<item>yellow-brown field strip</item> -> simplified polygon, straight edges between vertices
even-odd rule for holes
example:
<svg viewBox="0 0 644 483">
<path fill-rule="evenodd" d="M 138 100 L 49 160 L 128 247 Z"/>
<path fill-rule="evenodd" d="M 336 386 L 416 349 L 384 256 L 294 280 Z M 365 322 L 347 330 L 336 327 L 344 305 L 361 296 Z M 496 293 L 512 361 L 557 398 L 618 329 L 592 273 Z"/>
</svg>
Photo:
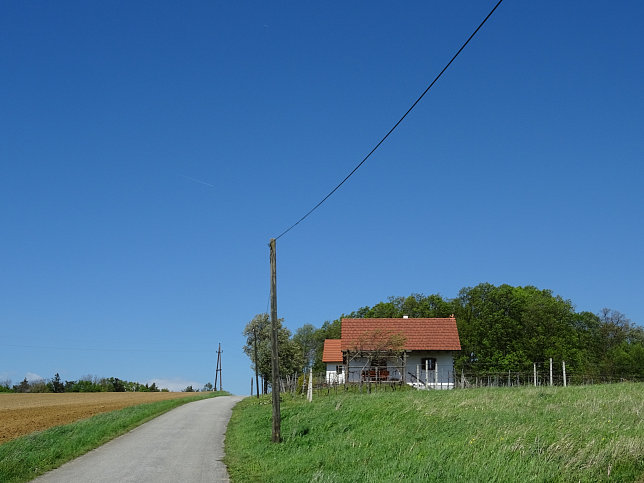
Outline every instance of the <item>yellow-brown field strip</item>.
<svg viewBox="0 0 644 483">
<path fill-rule="evenodd" d="M 127 393 L 82 393 L 44 394 L 0 394 L 0 444 L 32 432 L 47 429 L 51 427 L 66 424 L 98 414 L 140 404 L 190 396 L 194 396 L 194 393 L 151 392 L 139 393 L 125 392 Z"/>
</svg>

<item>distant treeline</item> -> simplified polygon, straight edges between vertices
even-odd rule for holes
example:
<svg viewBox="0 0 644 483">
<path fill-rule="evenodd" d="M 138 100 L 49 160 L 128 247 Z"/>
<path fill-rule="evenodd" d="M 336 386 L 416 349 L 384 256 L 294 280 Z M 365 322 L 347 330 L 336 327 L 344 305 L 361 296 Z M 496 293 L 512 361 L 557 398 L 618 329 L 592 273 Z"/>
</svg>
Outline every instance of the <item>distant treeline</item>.
<svg viewBox="0 0 644 483">
<path fill-rule="evenodd" d="M 94 376 L 87 376 L 75 381 L 62 381 L 59 374 L 57 372 L 52 379 L 47 380 L 39 379 L 32 381 L 28 381 L 26 377 L 20 384 L 11 386 L 10 381 L 6 381 L 0 382 L 0 392 L 33 393 L 54 393 L 77 392 L 168 392 L 168 389 L 159 389 L 154 382 L 150 385 L 141 383 L 122 380 L 113 377 L 107 378 L 101 378 Z"/>
<path fill-rule="evenodd" d="M 392 297 L 371 307 L 366 306 L 331 321 L 324 322 L 320 328 L 306 323 L 292 335 L 288 329 L 279 327 L 280 355 L 285 354 L 285 359 L 280 358 L 280 369 L 282 374 L 300 373 L 312 365 L 315 372 L 323 371 L 322 350 L 325 339 L 339 339 L 341 335 L 341 318 L 397 318 L 407 315 L 411 317 L 449 317 L 452 313 L 456 317 L 462 349 L 455 359 L 455 370 L 470 373 L 532 372 L 533 363 L 547 363 L 551 357 L 557 362 L 565 361 L 569 374 L 604 377 L 628 377 L 644 380 L 644 330 L 616 310 L 604 309 L 597 314 L 583 311 L 577 313 L 572 302 L 552 293 L 532 286 L 495 285 L 483 283 L 473 287 L 462 288 L 456 298 L 446 298 L 438 294 L 431 295 L 413 294 L 406 297 Z M 267 314 L 259 314 L 246 326 L 244 333 L 247 343 L 243 348 L 253 364 L 255 359 L 253 341 L 256 333 L 258 341 L 258 369 L 263 379 L 270 380 L 270 327 Z"/>
</svg>

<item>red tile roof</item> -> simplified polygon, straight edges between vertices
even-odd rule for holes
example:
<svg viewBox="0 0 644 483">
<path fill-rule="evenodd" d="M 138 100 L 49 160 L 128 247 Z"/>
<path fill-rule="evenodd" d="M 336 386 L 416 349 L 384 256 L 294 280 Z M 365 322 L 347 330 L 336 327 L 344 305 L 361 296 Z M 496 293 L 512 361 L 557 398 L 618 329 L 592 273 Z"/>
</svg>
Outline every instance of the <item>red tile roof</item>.
<svg viewBox="0 0 644 483">
<path fill-rule="evenodd" d="M 398 333 L 405 338 L 403 349 L 408 350 L 461 350 L 460 342 L 455 318 L 453 316 L 448 318 L 370 318 L 354 319 L 346 318 L 341 320 L 341 347 L 342 351 L 354 349 L 361 340 L 365 341 L 365 333 L 377 331 L 381 334 L 393 335 Z"/>
<path fill-rule="evenodd" d="M 342 362 L 343 358 L 341 348 L 341 339 L 326 339 L 324 342 L 323 354 L 322 359 L 323 362 Z"/>
</svg>

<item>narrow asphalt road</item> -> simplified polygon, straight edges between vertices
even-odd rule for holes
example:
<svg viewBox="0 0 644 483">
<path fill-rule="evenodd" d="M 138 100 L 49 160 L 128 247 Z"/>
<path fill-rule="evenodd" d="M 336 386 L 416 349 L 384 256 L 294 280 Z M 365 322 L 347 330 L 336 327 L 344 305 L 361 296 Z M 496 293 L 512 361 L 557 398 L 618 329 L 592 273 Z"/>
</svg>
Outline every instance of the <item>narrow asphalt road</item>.
<svg viewBox="0 0 644 483">
<path fill-rule="evenodd" d="M 36 482 L 174 482 L 209 482 L 229 481 L 226 467 L 221 460 L 224 455 L 224 436 L 233 406 L 244 397 L 237 396 L 221 396 L 185 404 L 156 418 L 88 453 L 38 478 Z"/>
</svg>

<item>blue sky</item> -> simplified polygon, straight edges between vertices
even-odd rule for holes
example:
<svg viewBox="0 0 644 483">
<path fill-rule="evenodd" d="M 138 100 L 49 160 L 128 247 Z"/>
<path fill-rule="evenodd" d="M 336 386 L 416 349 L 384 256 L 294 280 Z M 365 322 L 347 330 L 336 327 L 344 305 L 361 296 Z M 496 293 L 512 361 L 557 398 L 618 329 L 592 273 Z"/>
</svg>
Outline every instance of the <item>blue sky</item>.
<svg viewBox="0 0 644 483">
<path fill-rule="evenodd" d="M 0 224 L 0 377 L 18 383 L 26 374 L 75 379 L 87 374 L 141 381 L 161 381 L 174 388 L 213 381 L 217 343 L 223 344 L 223 388 L 241 394 L 249 392 L 251 371 L 242 350 L 242 328 L 256 314 L 266 311 L 269 293 L 269 241 L 309 210 L 360 161 L 420 94 L 494 5 L 494 1 L 329 3 L 299 2 L 31 2 L 3 3 L 0 9 Z M 317 326 L 360 307 L 414 292 L 455 297 L 460 288 L 484 282 L 535 285 L 572 300 L 579 311 L 611 307 L 642 324 L 644 275 L 643 166 L 644 66 L 641 55 L 644 8 L 640 2 L 521 2 L 506 0 L 439 82 L 373 157 L 319 211 L 278 241 L 278 312 L 292 331 L 306 322 Z"/>
</svg>

